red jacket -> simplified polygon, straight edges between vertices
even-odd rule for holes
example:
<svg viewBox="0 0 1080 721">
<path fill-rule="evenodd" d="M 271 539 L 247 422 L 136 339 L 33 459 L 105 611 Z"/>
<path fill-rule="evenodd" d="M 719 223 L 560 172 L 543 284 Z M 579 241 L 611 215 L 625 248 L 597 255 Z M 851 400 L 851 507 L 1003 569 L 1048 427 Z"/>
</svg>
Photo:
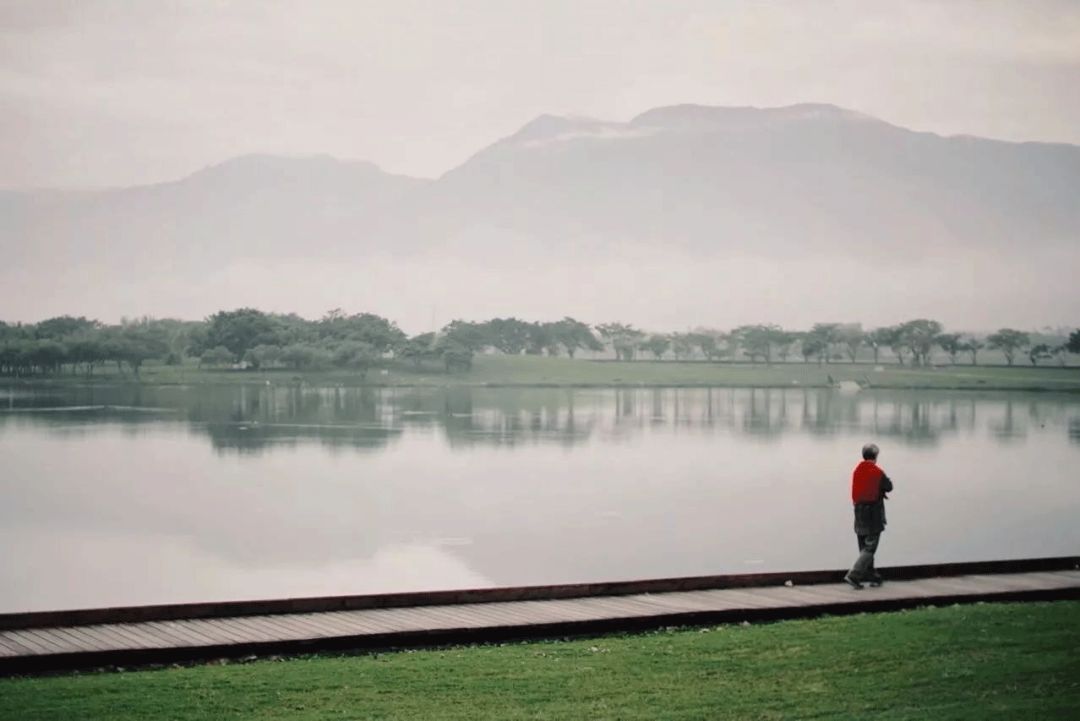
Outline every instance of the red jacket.
<svg viewBox="0 0 1080 721">
<path fill-rule="evenodd" d="M 891 489 L 891 484 L 882 470 L 874 461 L 864 460 L 855 467 L 852 476 L 852 503 L 875 503 L 881 500 L 885 492 Z"/>
</svg>

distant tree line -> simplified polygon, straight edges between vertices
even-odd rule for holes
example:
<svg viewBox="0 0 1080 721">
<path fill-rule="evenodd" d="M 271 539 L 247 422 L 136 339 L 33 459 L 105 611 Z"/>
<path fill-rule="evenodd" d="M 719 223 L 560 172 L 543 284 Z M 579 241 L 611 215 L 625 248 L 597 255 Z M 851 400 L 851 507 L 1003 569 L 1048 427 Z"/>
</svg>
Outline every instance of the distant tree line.
<svg viewBox="0 0 1080 721">
<path fill-rule="evenodd" d="M 83 317 L 61 316 L 33 324 L 0 324 L 0 375 L 23 375 L 69 373 L 91 376 L 100 364 L 114 363 L 121 374 L 138 376 L 144 361 L 157 360 L 177 366 L 187 358 L 197 359 L 199 367 L 310 370 L 334 367 L 351 369 L 363 378 L 370 369 L 394 358 L 417 368 L 433 363 L 448 372 L 470 369 L 474 355 L 491 347 L 507 354 L 565 354 L 573 358 L 580 349 L 599 351 L 604 348 L 587 324 L 568 318 L 552 322 L 527 322 L 512 318 L 497 318 L 481 323 L 454 321 L 439 331 L 409 337 L 392 321 L 370 313 L 348 315 L 336 308 L 314 322 L 293 314 L 270 314 L 249 307 L 215 313 L 204 321 L 192 322 L 143 318 L 111 326 Z"/>
<path fill-rule="evenodd" d="M 374 367 L 396 360 L 418 368 L 433 364 L 448 373 L 471 368 L 475 354 L 491 350 L 510 355 L 524 354 L 574 357 L 580 351 L 600 352 L 610 349 L 618 360 L 631 361 L 644 356 L 660 359 L 720 361 L 746 359 L 754 363 L 789 362 L 789 358 L 808 363 L 856 362 L 860 353 L 878 363 L 886 350 L 902 365 L 928 366 L 934 349 L 940 349 L 954 365 L 962 360 L 975 365 L 983 348 L 1000 350 L 1009 365 L 1024 357 L 1033 365 L 1056 358 L 1063 365 L 1066 353 L 1080 353 L 1080 331 L 1074 331 L 1061 343 L 1034 342 L 1028 332 L 1004 327 L 982 339 L 970 334 L 946 333 L 938 320 L 918 319 L 865 331 L 859 324 L 819 323 L 805 331 L 786 330 L 776 325 L 745 325 L 726 331 L 702 329 L 680 333 L 649 333 L 624 323 L 612 322 L 592 326 L 569 317 L 554 322 L 530 322 L 511 317 L 475 322 L 455 320 L 438 331 L 409 337 L 392 321 L 370 313 L 349 315 L 336 308 L 315 321 L 292 314 L 273 314 L 250 308 L 216 312 L 202 322 L 144 318 L 108 325 L 83 317 L 60 316 L 32 324 L 0 324 L 0 374 L 11 376 L 67 373 L 91 376 L 100 365 L 114 363 L 120 373 L 138 377 L 143 363 L 154 360 L 177 366 L 190 357 L 206 368 L 284 369 L 303 370 L 337 367 L 351 370 L 363 377 Z"/>
<path fill-rule="evenodd" d="M 621 323 L 597 325 L 596 330 L 611 346 L 619 360 L 634 360 L 638 353 L 651 353 L 658 361 L 670 353 L 677 361 L 699 357 L 708 360 L 736 359 L 741 356 L 755 363 L 787 362 L 790 357 L 801 358 L 806 363 L 856 362 L 860 353 L 870 353 L 875 364 L 881 362 L 882 351 L 889 351 L 900 365 L 929 366 L 934 349 L 941 349 L 954 365 L 964 359 L 977 366 L 979 352 L 984 349 L 1000 350 L 1009 366 L 1024 355 L 1032 365 L 1055 358 L 1064 363 L 1066 353 L 1080 353 L 1080 331 L 1074 331 L 1067 340 L 1052 345 L 1044 342 L 1032 343 L 1030 333 L 1005 327 L 981 339 L 972 334 L 946 333 L 939 320 L 917 319 L 895 325 L 864 330 L 860 324 L 818 323 L 806 331 L 787 330 L 772 324 L 744 325 L 728 331 L 703 329 L 684 333 L 651 334 Z"/>
</svg>

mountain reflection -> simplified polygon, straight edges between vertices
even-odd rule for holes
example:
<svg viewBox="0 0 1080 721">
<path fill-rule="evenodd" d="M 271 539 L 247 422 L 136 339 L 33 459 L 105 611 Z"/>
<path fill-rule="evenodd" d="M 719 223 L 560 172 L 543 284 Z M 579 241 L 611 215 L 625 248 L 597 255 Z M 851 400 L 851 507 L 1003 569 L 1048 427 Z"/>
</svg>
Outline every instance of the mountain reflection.
<svg viewBox="0 0 1080 721">
<path fill-rule="evenodd" d="M 716 433 L 751 436 L 769 442 L 788 434 L 831 436 L 839 434 L 891 440 L 910 445 L 935 445 L 947 434 L 980 433 L 999 443 L 1022 442 L 1033 428 L 1064 428 L 1071 442 L 1080 443 L 1080 422 L 1076 397 L 1017 393 L 979 394 L 909 391 L 843 392 L 817 389 L 690 388 L 551 389 L 547 388 L 367 388 L 236 385 L 176 387 L 98 386 L 0 391 L 0 423 L 34 423 L 72 434 L 93 424 L 118 424 L 135 433 L 149 424 L 185 422 L 193 434 L 205 436 L 219 453 L 255 454 L 313 442 L 333 450 L 375 451 L 395 442 L 405 432 L 437 433 L 454 449 L 550 444 L 572 447 L 594 440 L 619 443 L 653 431 Z"/>
</svg>

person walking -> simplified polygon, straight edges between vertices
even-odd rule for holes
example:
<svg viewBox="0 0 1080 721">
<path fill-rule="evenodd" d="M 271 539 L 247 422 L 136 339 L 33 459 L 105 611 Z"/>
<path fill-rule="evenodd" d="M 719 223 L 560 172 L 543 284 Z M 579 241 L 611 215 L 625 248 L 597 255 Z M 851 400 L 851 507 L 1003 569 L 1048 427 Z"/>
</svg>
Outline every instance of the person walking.
<svg viewBox="0 0 1080 721">
<path fill-rule="evenodd" d="M 854 564 L 844 577 L 845 582 L 857 590 L 862 590 L 864 581 L 873 586 L 880 586 L 883 580 L 874 567 L 874 559 L 886 522 L 884 501 L 887 493 L 893 490 L 893 483 L 877 464 L 879 449 L 877 445 L 870 443 L 862 447 L 862 460 L 855 468 L 852 475 L 851 493 L 854 510 L 854 529 L 858 542 L 859 554 Z"/>
</svg>

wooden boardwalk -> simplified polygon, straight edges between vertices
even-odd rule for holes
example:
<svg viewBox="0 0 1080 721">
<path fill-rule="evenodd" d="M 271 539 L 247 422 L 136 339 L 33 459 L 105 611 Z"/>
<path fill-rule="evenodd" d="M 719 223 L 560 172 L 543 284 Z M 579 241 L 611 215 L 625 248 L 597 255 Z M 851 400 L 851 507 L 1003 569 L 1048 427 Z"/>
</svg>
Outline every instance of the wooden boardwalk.
<svg viewBox="0 0 1080 721">
<path fill-rule="evenodd" d="M 207 606 L 191 607 L 193 618 L 170 618 L 169 607 L 141 607 L 155 610 L 147 620 L 53 624 L 62 614 L 0 614 L 0 673 L 7 675 L 69 668 L 160 663 L 264 654 L 295 653 L 340 649 L 374 649 L 578 634 L 688 624 L 777 619 L 895 609 L 922 605 L 993 600 L 1080 598 L 1080 572 L 1070 558 L 1049 565 L 1042 558 L 1035 571 L 934 576 L 888 581 L 884 586 L 857 591 L 837 582 L 784 585 L 747 585 L 647 593 L 591 594 L 595 586 L 550 588 L 580 588 L 582 595 L 564 598 L 446 602 L 453 597 L 413 593 L 413 597 L 434 597 L 438 603 L 319 611 L 258 613 L 259 605 L 219 604 L 234 615 L 210 613 Z M 140 608 L 102 610 L 116 619 L 138 617 Z M 466 592 L 499 598 L 515 588 Z M 816 578 L 824 572 L 786 574 L 789 579 Z M 905 578 L 904 569 L 890 569 L 886 576 Z M 770 574 L 767 578 L 775 582 L 784 574 Z M 762 577 L 714 577 L 722 579 Z"/>
</svg>

